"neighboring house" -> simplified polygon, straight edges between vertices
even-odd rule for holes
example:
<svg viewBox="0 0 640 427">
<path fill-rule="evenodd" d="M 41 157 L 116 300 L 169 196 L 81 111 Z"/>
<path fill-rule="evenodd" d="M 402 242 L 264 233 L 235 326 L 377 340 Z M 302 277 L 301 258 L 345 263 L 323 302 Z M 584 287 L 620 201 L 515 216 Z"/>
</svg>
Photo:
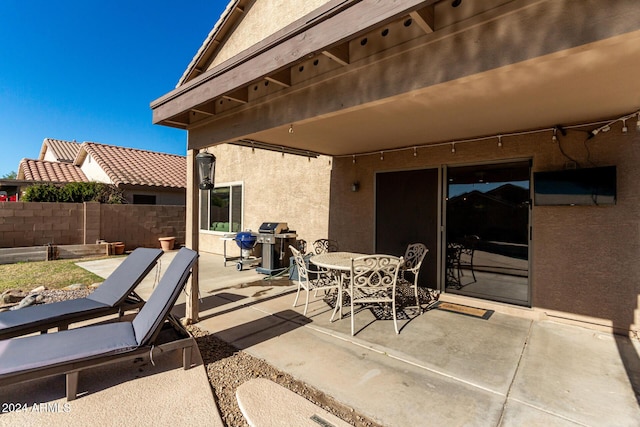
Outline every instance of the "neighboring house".
<svg viewBox="0 0 640 427">
<path fill-rule="evenodd" d="M 221 252 L 220 233 L 210 230 L 211 199 L 223 192 L 241 203 L 227 211 L 229 220 L 254 229 L 263 221 L 286 221 L 304 238 L 325 236 L 339 241 L 340 249 L 358 252 L 402 254 L 408 242 L 422 241 L 430 248 L 423 267 L 424 284 L 442 291 L 441 299 L 532 317 L 562 319 L 621 332 L 640 329 L 640 244 L 640 202 L 635 191 L 640 178 L 640 78 L 640 5 L 634 0 L 556 0 L 418 1 L 320 0 L 300 1 L 235 0 L 230 3 L 174 89 L 151 104 L 154 123 L 188 130 L 188 137 L 187 244 L 197 249 Z M 609 206 L 540 206 L 532 204 L 535 172 L 612 165 L 617 169 L 617 203 Z M 481 222 L 473 230 L 491 230 L 491 236 L 479 236 L 477 257 L 495 260 L 494 276 L 481 276 L 473 286 L 447 287 L 449 236 L 465 235 L 459 223 L 470 216 Z M 199 193 L 194 158 L 204 148 L 217 155 L 216 191 Z M 474 204 L 459 204 L 454 198 L 460 188 L 518 186 L 520 191 L 508 191 L 508 205 L 491 194 L 474 193 Z M 197 319 L 197 301 L 191 300 L 187 316 Z M 492 225 L 509 221 L 509 209 L 518 209 L 513 224 Z M 499 266 L 519 274 L 499 274 Z"/>
<path fill-rule="evenodd" d="M 17 179 L 23 181 L 22 185 L 36 183 L 100 182 L 114 185 L 122 190 L 126 200 L 131 204 L 185 205 L 186 165 L 185 156 L 174 155 L 89 142 L 80 143 L 46 138 L 43 142 L 38 160 L 24 159 L 20 162 Z"/>
</svg>

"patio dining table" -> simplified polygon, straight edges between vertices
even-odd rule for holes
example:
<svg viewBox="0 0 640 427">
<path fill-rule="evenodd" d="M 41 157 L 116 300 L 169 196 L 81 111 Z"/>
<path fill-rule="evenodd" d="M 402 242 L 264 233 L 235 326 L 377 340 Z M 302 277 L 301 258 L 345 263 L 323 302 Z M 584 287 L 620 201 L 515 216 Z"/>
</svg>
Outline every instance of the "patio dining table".
<svg viewBox="0 0 640 427">
<path fill-rule="evenodd" d="M 340 318 L 342 318 L 342 304 L 343 286 L 345 278 L 350 274 L 351 266 L 351 260 L 362 256 L 366 256 L 368 254 L 349 252 L 327 252 L 310 257 L 309 261 L 315 265 L 330 270 L 335 271 L 338 278 L 339 289 L 335 307 L 330 320 L 331 322 L 339 308 L 340 310 Z"/>
<path fill-rule="evenodd" d="M 327 269 L 340 271 L 349 272 L 351 267 L 351 259 L 357 258 L 362 256 L 366 256 L 366 254 L 349 252 L 328 252 L 310 257 L 310 262 L 320 267 L 327 268 Z"/>
</svg>

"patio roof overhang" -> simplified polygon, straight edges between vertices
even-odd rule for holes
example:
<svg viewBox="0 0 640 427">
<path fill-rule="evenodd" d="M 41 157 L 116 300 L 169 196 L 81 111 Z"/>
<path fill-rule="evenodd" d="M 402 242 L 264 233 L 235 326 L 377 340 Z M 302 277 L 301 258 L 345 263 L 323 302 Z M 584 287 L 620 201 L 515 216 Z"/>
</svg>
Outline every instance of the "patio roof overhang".
<svg viewBox="0 0 640 427">
<path fill-rule="evenodd" d="M 559 0 L 497 0 L 490 2 L 487 10 L 455 11 L 449 1 L 331 1 L 311 16 L 305 17 L 255 46 L 189 81 L 152 103 L 154 123 L 188 129 L 190 150 L 244 139 L 336 156 L 357 154 L 549 127 L 617 117 L 640 109 L 640 9 L 634 0 L 615 0 L 608 2 Z M 409 19 L 416 25 L 404 36 L 387 45 L 379 37 L 386 28 L 398 34 Z M 324 69 L 302 78 L 303 70 L 315 67 L 316 61 L 331 62 Z M 363 54 L 358 53 L 366 38 L 373 50 Z"/>
</svg>

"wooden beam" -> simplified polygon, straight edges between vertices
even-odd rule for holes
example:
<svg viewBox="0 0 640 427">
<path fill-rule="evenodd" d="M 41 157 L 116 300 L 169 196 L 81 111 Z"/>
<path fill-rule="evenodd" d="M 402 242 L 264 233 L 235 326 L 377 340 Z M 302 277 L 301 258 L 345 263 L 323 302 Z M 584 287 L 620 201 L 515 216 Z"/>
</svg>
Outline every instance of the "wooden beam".
<svg viewBox="0 0 640 427">
<path fill-rule="evenodd" d="M 239 89 L 233 92 L 222 95 L 223 98 L 244 104 L 248 102 L 248 89 L 247 87 Z"/>
<path fill-rule="evenodd" d="M 350 61 L 349 43 L 344 43 L 340 45 L 323 51 L 322 50 L 322 54 L 328 57 L 338 63 L 344 66 L 349 65 Z"/>
<path fill-rule="evenodd" d="M 265 80 L 279 85 L 285 87 L 291 87 L 291 72 L 289 67 L 280 71 L 269 76 L 265 76 Z"/>
<path fill-rule="evenodd" d="M 586 11 L 575 2 L 558 3 L 538 2 L 533 7 L 528 0 L 515 0 L 491 11 L 468 19 L 463 25 L 454 25 L 439 30 L 430 36 L 408 42 L 406 46 L 395 46 L 383 55 L 368 57 L 353 63 L 348 73 L 337 69 L 336 74 L 326 73 L 329 78 L 299 85 L 281 95 L 243 106 L 224 115 L 208 118 L 208 123 L 189 127 L 189 149 L 245 138 L 260 138 L 258 132 L 338 114 L 423 89 L 552 54 L 565 51 L 570 48 L 579 48 L 593 42 L 629 32 L 640 32 L 640 8 L 627 12 L 618 24 L 624 23 L 624 27 L 609 26 L 604 29 L 595 25 L 587 32 L 579 24 L 591 11 Z M 548 33 L 560 28 L 559 36 L 524 49 L 513 49 L 513 41 L 519 34 Z M 623 5 L 614 8 L 601 8 L 596 11 L 599 22 L 609 22 L 622 16 Z M 487 31 L 482 25 L 509 16 L 498 27 L 506 32 L 497 40 L 493 31 Z M 573 25 L 561 25 L 565 16 L 577 16 Z M 308 148 L 317 152 L 326 153 L 322 145 L 312 145 Z M 474 49 L 459 49 L 462 37 L 466 46 L 475 45 Z M 553 4 L 557 13 L 550 15 L 544 12 Z M 391 53 L 393 61 L 384 60 Z M 497 50 L 502 55 L 494 55 Z M 456 55 L 450 54 L 457 49 Z"/>
<path fill-rule="evenodd" d="M 183 122 L 172 120 L 167 119 L 162 121 L 162 124 L 168 125 L 174 127 L 179 127 L 185 129 L 187 128 L 188 124 Z"/>
<path fill-rule="evenodd" d="M 288 66 L 296 63 L 312 54 L 326 50 L 328 46 L 335 46 L 343 43 L 378 26 L 408 14 L 413 9 L 435 2 L 422 0 L 387 1 L 371 0 L 362 0 L 357 2 L 350 3 L 346 9 L 308 22 L 303 20 L 296 29 L 288 29 L 289 33 L 285 37 L 278 33 L 279 37 L 263 42 L 240 58 L 233 58 L 160 98 L 151 104 L 153 111 L 153 122 L 158 123 L 210 100 L 234 91 Z"/>
<path fill-rule="evenodd" d="M 198 188 L 198 179 L 197 166 L 195 158 L 199 151 L 189 149 L 187 152 L 187 183 L 186 206 L 186 223 L 185 246 L 195 251 L 199 251 L 199 202 L 200 191 Z M 186 288 L 188 291 L 185 304 L 185 317 L 182 323 L 186 325 L 199 322 L 199 265 L 197 261 L 192 269 L 192 273 Z"/>
<path fill-rule="evenodd" d="M 210 103 L 203 104 L 191 109 L 191 111 L 211 116 L 216 114 L 215 113 L 215 102 L 208 102 Z"/>
<path fill-rule="evenodd" d="M 428 34 L 433 32 L 435 29 L 435 13 L 433 4 L 426 7 L 409 13 L 410 16 L 423 31 Z"/>
</svg>

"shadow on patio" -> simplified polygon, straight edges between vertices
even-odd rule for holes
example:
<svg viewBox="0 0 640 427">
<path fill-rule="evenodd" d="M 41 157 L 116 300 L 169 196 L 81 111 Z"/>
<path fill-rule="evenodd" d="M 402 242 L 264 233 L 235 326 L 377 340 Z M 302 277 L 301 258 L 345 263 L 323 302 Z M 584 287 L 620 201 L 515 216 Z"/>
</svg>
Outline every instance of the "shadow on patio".
<svg viewBox="0 0 640 427">
<path fill-rule="evenodd" d="M 236 273 L 255 286 L 234 286 L 228 282 L 230 267 L 222 268 L 222 257 L 203 253 L 200 270 L 208 272 L 200 282 L 200 291 L 204 296 L 198 327 L 297 378 L 384 425 L 457 425 L 461 424 L 515 426 L 536 422 L 548 425 L 585 425 L 640 424 L 640 413 L 633 387 L 618 353 L 616 340 L 612 335 L 583 328 L 546 321 L 538 321 L 494 313 L 487 319 L 458 314 L 435 308 L 417 316 L 410 313 L 399 320 L 400 334 L 395 335 L 391 321 L 378 319 L 370 309 L 356 312 L 356 336 L 351 337 L 349 316 L 330 323 L 332 306 L 320 296 L 311 298 L 307 316 L 302 316 L 303 304 L 293 308 L 295 285 L 284 279 L 270 281 L 252 271 Z M 635 341 L 631 347 L 637 352 L 640 345 Z"/>
</svg>

